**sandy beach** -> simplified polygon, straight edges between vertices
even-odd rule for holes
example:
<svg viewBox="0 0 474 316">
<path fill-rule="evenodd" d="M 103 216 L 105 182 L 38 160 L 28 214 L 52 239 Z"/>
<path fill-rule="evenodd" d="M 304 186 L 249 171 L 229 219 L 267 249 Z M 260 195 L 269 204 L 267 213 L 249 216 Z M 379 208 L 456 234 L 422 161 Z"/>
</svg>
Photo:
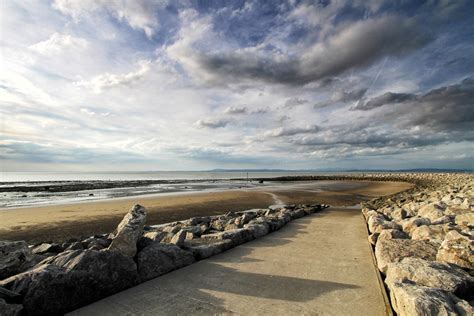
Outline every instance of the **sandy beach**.
<svg viewBox="0 0 474 316">
<path fill-rule="evenodd" d="M 362 182 L 350 181 L 350 187 L 345 187 L 348 182 L 334 181 L 333 189 L 321 191 L 316 189 L 316 182 L 296 183 L 290 183 L 284 186 L 210 192 L 191 193 L 170 195 L 142 196 L 89 202 L 33 207 L 0 209 L 0 240 L 25 240 L 30 243 L 45 241 L 63 241 L 71 238 L 111 232 L 134 204 L 141 204 L 148 209 L 147 225 L 158 224 L 185 219 L 195 216 L 220 214 L 230 211 L 239 211 L 254 208 L 261 208 L 273 204 L 283 203 L 294 204 L 299 203 L 303 204 L 322 203 L 334 206 L 349 206 L 374 197 L 386 195 L 409 189 L 412 185 L 407 183 L 397 182 Z"/>
</svg>

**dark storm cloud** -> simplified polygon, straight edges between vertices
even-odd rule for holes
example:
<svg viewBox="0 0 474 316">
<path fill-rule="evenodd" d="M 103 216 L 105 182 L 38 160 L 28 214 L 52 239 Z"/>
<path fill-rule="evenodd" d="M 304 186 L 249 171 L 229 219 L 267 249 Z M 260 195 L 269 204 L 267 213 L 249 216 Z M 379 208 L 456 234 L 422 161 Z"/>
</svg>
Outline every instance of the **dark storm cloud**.
<svg viewBox="0 0 474 316">
<path fill-rule="evenodd" d="M 380 107 L 386 104 L 391 104 L 400 103 L 412 100 L 416 98 L 416 96 L 412 94 L 388 92 L 384 94 L 371 99 L 366 102 L 360 100 L 356 106 L 351 109 L 354 110 L 358 110 L 365 111 Z"/>
<path fill-rule="evenodd" d="M 387 93 L 372 99 L 365 103 L 358 104 L 353 110 L 369 110 L 386 105 L 390 106 L 383 115 L 384 120 L 391 120 L 396 118 L 400 125 L 405 126 L 424 126 L 436 130 L 465 130 L 467 134 L 472 128 L 472 124 L 474 124 L 474 78 L 467 78 L 456 84 L 434 89 L 423 95 L 409 94 Z"/>
<path fill-rule="evenodd" d="M 292 85 L 300 85 L 338 75 L 349 69 L 360 67 L 368 65 L 384 56 L 400 56 L 415 50 L 427 44 L 432 39 L 420 24 L 413 18 L 404 18 L 392 15 L 373 19 L 360 21 L 340 27 L 337 31 L 326 39 L 307 48 L 302 55 L 295 57 L 289 57 L 282 59 L 279 52 L 262 50 L 250 53 L 246 52 L 227 53 L 210 55 L 201 55 L 198 61 L 203 70 L 228 80 L 250 79 L 273 83 L 278 83 Z"/>
</svg>

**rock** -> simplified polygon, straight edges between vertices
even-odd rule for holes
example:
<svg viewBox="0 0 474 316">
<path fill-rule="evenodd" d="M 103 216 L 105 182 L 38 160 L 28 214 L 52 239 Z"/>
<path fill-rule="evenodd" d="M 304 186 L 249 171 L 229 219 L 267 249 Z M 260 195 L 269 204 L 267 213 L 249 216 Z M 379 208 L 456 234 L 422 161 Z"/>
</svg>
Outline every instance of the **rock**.
<svg viewBox="0 0 474 316">
<path fill-rule="evenodd" d="M 172 233 L 173 235 L 180 231 L 181 230 L 181 226 L 177 225 L 173 225 L 175 226 L 167 226 L 163 228 L 163 232 Z"/>
<path fill-rule="evenodd" d="M 383 240 L 392 239 L 408 239 L 409 237 L 406 233 L 400 230 L 396 229 L 385 229 L 384 231 L 383 229 L 378 237 L 378 238 Z"/>
<path fill-rule="evenodd" d="M 227 226 L 227 221 L 226 221 L 222 219 L 217 219 L 213 221 L 212 221 L 210 225 L 211 228 L 215 230 L 221 231 L 225 230 L 226 224 Z"/>
<path fill-rule="evenodd" d="M 380 234 L 381 233 L 373 233 L 368 236 L 368 239 L 369 243 L 375 246 L 375 245 Z"/>
<path fill-rule="evenodd" d="M 205 235 L 201 236 L 201 239 L 210 240 L 221 240 L 228 239 L 232 240 L 233 247 L 234 246 L 236 246 L 246 242 L 252 240 L 253 238 L 252 232 L 247 228 L 243 228 L 239 229 L 231 230 L 228 231 Z"/>
<path fill-rule="evenodd" d="M 400 221 L 406 218 L 408 214 L 407 214 L 406 210 L 405 210 L 401 208 L 398 208 L 391 212 L 391 215 L 392 219 L 396 221 Z"/>
<path fill-rule="evenodd" d="M 111 250 L 115 250 L 119 251 L 126 256 L 134 257 L 137 251 L 137 242 L 142 234 L 143 229 L 146 219 L 146 209 L 143 207 L 137 204 L 127 213 L 117 228 L 112 241 L 108 249 Z"/>
<path fill-rule="evenodd" d="M 184 239 L 189 240 L 191 240 L 196 238 L 196 237 L 193 233 L 189 232 L 186 232 L 186 238 Z"/>
<path fill-rule="evenodd" d="M 226 231 L 231 230 L 233 230 L 241 228 L 242 227 L 238 227 L 240 226 L 234 223 L 231 224 L 228 224 L 226 225 L 224 230 Z"/>
<path fill-rule="evenodd" d="M 156 242 L 146 247 L 137 254 L 137 259 L 138 271 L 141 282 L 152 279 L 169 272 L 191 264 L 195 262 L 195 258 L 191 252 L 184 250 L 173 244 L 164 244 Z"/>
<path fill-rule="evenodd" d="M 135 262 L 130 258 L 123 255 L 117 251 L 74 250 L 76 251 L 66 251 L 55 256 L 47 259 L 33 269 L 11 277 L 0 282 L 0 286 L 19 293 L 24 296 L 23 303 L 26 314 L 37 315 L 54 315 L 63 314 L 107 296 L 111 295 L 137 284 L 138 276 Z"/>
<path fill-rule="evenodd" d="M 412 232 L 412 236 L 411 236 L 413 240 L 427 240 L 438 241 L 440 244 L 442 240 L 443 240 L 445 235 L 444 226 L 442 225 L 432 225 L 428 226 L 424 225 L 414 229 Z"/>
<path fill-rule="evenodd" d="M 185 230 L 181 230 L 173 236 L 170 242 L 171 243 L 176 245 L 180 247 L 181 246 L 183 245 L 184 241 L 185 241 L 187 236 L 187 232 Z"/>
<path fill-rule="evenodd" d="M 431 221 L 431 225 L 438 225 L 450 223 L 454 223 L 454 221 L 453 217 L 449 215 L 446 215 L 439 218 L 432 222 Z"/>
<path fill-rule="evenodd" d="M 392 306 L 398 316 L 431 315 L 472 315 L 473 310 L 469 303 L 456 297 L 456 296 L 448 292 L 439 289 L 421 286 L 409 283 L 400 283 L 396 282 L 389 285 Z"/>
<path fill-rule="evenodd" d="M 22 314 L 23 306 L 19 304 L 8 304 L 4 299 L 0 298 L 0 315 L 5 316 L 18 316 Z"/>
<path fill-rule="evenodd" d="M 264 236 L 268 234 L 270 230 L 269 229 L 268 225 L 262 223 L 260 224 L 253 223 L 251 224 L 244 225 L 244 228 L 248 229 L 252 235 L 253 239 L 256 239 Z"/>
<path fill-rule="evenodd" d="M 297 208 L 299 209 L 295 209 L 289 212 L 290 218 L 292 220 L 304 217 L 306 214 L 303 209 Z"/>
<path fill-rule="evenodd" d="M 4 279 L 12 275 L 20 273 L 31 267 L 31 261 L 32 255 L 31 251 L 26 242 L 22 241 L 0 241 L 0 280 Z"/>
<path fill-rule="evenodd" d="M 418 211 L 418 216 L 421 217 L 429 219 L 431 221 L 433 221 L 445 215 L 444 213 L 445 207 L 439 203 L 431 203 L 421 207 Z"/>
<path fill-rule="evenodd" d="M 42 244 L 32 247 L 31 250 L 33 254 L 37 254 L 54 253 L 56 254 L 59 253 L 63 251 L 62 247 L 58 244 L 54 243 L 52 244 L 46 243 L 42 243 Z"/>
<path fill-rule="evenodd" d="M 389 221 L 385 219 L 385 217 L 381 214 L 377 214 L 369 217 L 368 222 L 369 231 L 372 233 L 380 233 L 382 230 L 387 229 L 399 229 L 400 227 L 399 225 L 394 222 Z"/>
<path fill-rule="evenodd" d="M 418 258 L 404 258 L 401 262 L 397 262 L 388 264 L 385 282 L 388 284 L 398 282 L 410 281 L 423 286 L 438 288 L 452 293 L 459 297 L 470 299 L 469 295 L 474 295 L 474 278 L 463 270 L 453 265 L 433 261 L 429 261 Z"/>
<path fill-rule="evenodd" d="M 455 264 L 463 268 L 468 269 L 474 269 L 474 241 L 467 236 L 465 236 L 454 230 L 447 233 L 437 253 L 436 258 L 438 261 L 443 262 Z"/>
<path fill-rule="evenodd" d="M 219 240 L 203 239 L 194 239 L 185 241 L 183 248 L 187 250 L 192 252 L 196 260 L 202 260 L 227 250 L 233 247 L 232 240 L 228 239 Z"/>
<path fill-rule="evenodd" d="M 409 219 L 404 221 L 403 220 L 402 227 L 403 231 L 410 235 L 411 237 L 411 232 L 416 228 L 423 225 L 430 225 L 431 223 L 431 221 L 429 219 L 420 217 L 413 217 Z"/>
<path fill-rule="evenodd" d="M 401 261 L 404 257 L 415 257 L 430 260 L 435 260 L 438 247 L 439 246 L 435 243 L 424 241 L 405 239 L 383 239 L 379 238 L 376 244 L 375 250 L 375 254 L 377 261 L 377 266 L 381 272 L 386 273 L 387 265 L 390 263 Z"/>
<path fill-rule="evenodd" d="M 80 250 L 84 249 L 82 243 L 78 241 L 71 243 L 65 250 L 65 251 L 70 250 Z"/>
<path fill-rule="evenodd" d="M 474 212 L 470 212 L 468 213 L 456 215 L 455 219 L 455 223 L 459 225 L 463 224 L 466 225 L 470 226 L 474 226 Z"/>
</svg>

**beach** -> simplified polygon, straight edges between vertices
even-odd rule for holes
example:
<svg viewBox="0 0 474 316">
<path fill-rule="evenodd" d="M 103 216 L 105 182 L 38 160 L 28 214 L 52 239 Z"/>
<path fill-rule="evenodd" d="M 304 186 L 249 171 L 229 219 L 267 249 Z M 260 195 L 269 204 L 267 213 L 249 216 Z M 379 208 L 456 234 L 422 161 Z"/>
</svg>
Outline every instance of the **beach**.
<svg viewBox="0 0 474 316">
<path fill-rule="evenodd" d="M 135 204 L 141 204 L 148 209 L 147 225 L 160 224 L 189 218 L 195 216 L 214 215 L 221 214 L 231 211 L 240 211 L 255 208 L 265 208 L 272 204 L 306 204 L 321 203 L 333 206 L 351 206 L 375 197 L 391 194 L 411 188 L 412 184 L 401 182 L 339 181 L 310 181 L 300 182 L 296 181 L 277 186 L 272 186 L 211 192 L 184 193 L 138 196 L 86 202 L 29 207 L 0 209 L 0 240 L 24 240 L 30 243 L 49 241 L 59 242 L 74 238 L 106 233 L 112 231 L 131 207 Z"/>
</svg>

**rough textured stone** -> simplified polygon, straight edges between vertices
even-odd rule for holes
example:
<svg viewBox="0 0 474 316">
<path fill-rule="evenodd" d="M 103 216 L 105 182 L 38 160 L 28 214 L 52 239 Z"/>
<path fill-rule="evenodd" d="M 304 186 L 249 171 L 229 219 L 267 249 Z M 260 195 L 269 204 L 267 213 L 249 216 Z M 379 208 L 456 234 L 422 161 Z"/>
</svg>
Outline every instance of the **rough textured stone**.
<svg viewBox="0 0 474 316">
<path fill-rule="evenodd" d="M 401 262 L 397 262 L 388 264 L 385 282 L 389 283 L 409 281 L 414 282 L 419 285 L 438 288 L 452 293 L 459 297 L 470 299 L 469 295 L 474 295 L 474 278 L 463 270 L 453 265 L 410 257 L 412 258 L 404 258 Z"/>
<path fill-rule="evenodd" d="M 244 225 L 244 228 L 248 229 L 252 235 L 254 239 L 262 237 L 268 234 L 270 230 L 269 229 L 268 225 L 262 223 L 260 224 L 253 223 L 251 224 Z"/>
<path fill-rule="evenodd" d="M 392 306 L 398 316 L 408 316 L 421 315 L 425 316 L 438 315 L 472 315 L 473 310 L 469 303 L 456 297 L 456 296 L 448 292 L 439 289 L 421 286 L 409 283 L 400 283 L 397 282 L 389 284 Z"/>
<path fill-rule="evenodd" d="M 402 224 L 402 228 L 404 232 L 405 232 L 411 236 L 412 231 L 416 228 L 423 225 L 430 225 L 431 223 L 429 219 L 420 217 L 413 217 L 409 219 L 404 221 Z"/>
<path fill-rule="evenodd" d="M 31 260 L 32 256 L 31 251 L 25 241 L 0 241 L 0 280 L 8 277 L 15 274 L 22 272 L 31 267 Z"/>
<path fill-rule="evenodd" d="M 468 213 L 456 215 L 455 219 L 455 223 L 459 225 L 462 224 L 468 225 L 470 226 L 474 226 L 474 212 L 470 212 Z"/>
<path fill-rule="evenodd" d="M 380 271 L 384 273 L 386 272 L 387 266 L 390 263 L 401 261 L 404 257 L 415 257 L 430 260 L 435 260 L 438 247 L 438 245 L 427 241 L 423 241 L 404 239 L 379 239 L 376 244 L 375 250 L 375 254 L 377 261 L 377 265 Z"/>
<path fill-rule="evenodd" d="M 164 244 L 156 242 L 146 247 L 137 254 L 138 273 L 142 282 L 159 276 L 169 272 L 180 268 L 195 262 L 195 258 L 191 252 L 184 250 L 173 244 Z"/>
<path fill-rule="evenodd" d="M 112 241 L 108 249 L 111 250 L 116 250 L 127 256 L 132 257 L 136 255 L 137 249 L 137 242 L 142 234 L 143 229 L 146 219 L 146 209 L 139 205 L 135 205 L 125 216 L 117 228 Z"/>
<path fill-rule="evenodd" d="M 463 268 L 470 269 L 474 269 L 474 241 L 467 236 L 465 236 L 454 230 L 452 230 L 446 234 L 445 238 L 440 247 L 437 253 L 436 257 L 438 261 L 455 264 Z"/>
<path fill-rule="evenodd" d="M 408 239 L 409 237 L 406 233 L 400 230 L 396 229 L 384 229 L 386 230 L 382 230 L 378 237 L 379 238 L 383 240 L 388 239 Z"/>
<path fill-rule="evenodd" d="M 233 247 L 232 240 L 228 239 L 218 240 L 195 239 L 191 240 L 187 240 L 183 246 L 184 249 L 191 251 L 194 256 L 196 260 L 200 260 L 208 258 L 212 256 L 220 253 L 229 249 Z"/>
<path fill-rule="evenodd" d="M 0 286 L 19 293 L 24 296 L 23 304 L 27 314 L 36 315 L 52 315 L 63 314 L 74 309 L 115 293 L 137 284 L 138 276 L 135 262 L 131 258 L 127 257 L 116 251 L 75 250 L 64 252 L 56 256 L 47 259 L 33 269 L 11 277 L 0 282 Z"/>
<path fill-rule="evenodd" d="M 175 234 L 172 238 L 170 242 L 170 243 L 174 244 L 178 246 L 182 246 L 184 242 L 185 241 L 187 236 L 187 232 L 185 230 L 181 230 Z"/>
<path fill-rule="evenodd" d="M 429 240 L 438 241 L 440 244 L 443 239 L 444 239 L 445 233 L 443 225 L 434 225 L 426 226 L 428 225 L 424 225 L 414 229 L 412 232 L 411 238 L 414 240 Z"/>
<path fill-rule="evenodd" d="M 369 243 L 375 246 L 375 245 L 380 234 L 378 233 L 373 233 L 368 236 L 368 239 Z"/>
<path fill-rule="evenodd" d="M 35 246 L 32 248 L 31 249 L 32 253 L 35 254 L 55 253 L 55 254 L 59 253 L 63 251 L 62 247 L 58 244 L 54 243 L 53 244 L 47 243 L 42 243 L 42 244 Z"/>
<path fill-rule="evenodd" d="M 431 203 L 421 207 L 418 211 L 418 216 L 421 217 L 429 219 L 431 221 L 433 221 L 445 215 L 444 212 L 445 207 L 444 207 L 438 203 Z"/>
<path fill-rule="evenodd" d="M 4 299 L 0 298 L 0 315 L 5 316 L 18 316 L 22 314 L 23 306 L 20 304 L 8 304 Z"/>
</svg>

